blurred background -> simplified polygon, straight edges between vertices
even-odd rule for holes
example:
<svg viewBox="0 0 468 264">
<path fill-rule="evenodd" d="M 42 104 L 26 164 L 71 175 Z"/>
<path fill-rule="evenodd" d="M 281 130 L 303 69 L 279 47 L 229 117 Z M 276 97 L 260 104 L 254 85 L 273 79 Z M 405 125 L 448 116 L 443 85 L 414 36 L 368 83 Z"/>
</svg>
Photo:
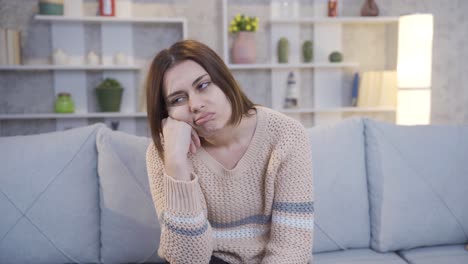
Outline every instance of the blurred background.
<svg viewBox="0 0 468 264">
<path fill-rule="evenodd" d="M 159 51 L 182 39 L 195 39 L 211 47 L 223 58 L 246 93 L 254 102 L 273 108 L 301 121 L 307 127 L 332 124 L 350 116 L 364 116 L 399 124 L 468 124 L 468 67 L 464 62 L 468 60 L 468 17 L 464 15 L 468 8 L 468 1 L 412 0 L 373 1 L 363 0 L 239 0 L 235 1 L 219 0 L 0 0 L 0 136 L 28 135 L 66 129 L 102 122 L 115 129 L 138 135 L 149 136 L 145 111 L 145 80 L 149 63 Z"/>
</svg>

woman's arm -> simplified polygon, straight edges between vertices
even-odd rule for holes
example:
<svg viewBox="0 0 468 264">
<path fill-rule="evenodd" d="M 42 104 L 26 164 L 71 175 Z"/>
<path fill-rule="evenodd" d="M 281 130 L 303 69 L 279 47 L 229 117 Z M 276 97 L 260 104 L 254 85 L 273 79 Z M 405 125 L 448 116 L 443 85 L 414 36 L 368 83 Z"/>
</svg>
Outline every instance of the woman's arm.
<svg viewBox="0 0 468 264">
<path fill-rule="evenodd" d="M 272 214 L 272 220 L 270 240 L 268 243 L 265 256 L 262 263 L 307 263 L 311 260 L 313 243 L 314 209 L 313 179 L 312 172 L 310 141 L 303 126 L 299 126 L 285 137 L 289 138 L 284 141 L 282 146 L 288 146 L 288 148 L 282 150 L 284 154 L 283 159 L 279 167 L 275 181 L 275 190 Z"/>
<path fill-rule="evenodd" d="M 212 232 L 204 209 L 202 195 L 197 176 L 192 173 L 190 181 L 177 180 L 171 175 L 167 175 L 162 161 L 157 152 L 152 142 L 147 149 L 146 157 L 146 161 L 151 192 L 152 196 L 161 225 L 161 236 L 158 254 L 172 264 L 177 263 L 208 263 L 212 254 Z"/>
</svg>

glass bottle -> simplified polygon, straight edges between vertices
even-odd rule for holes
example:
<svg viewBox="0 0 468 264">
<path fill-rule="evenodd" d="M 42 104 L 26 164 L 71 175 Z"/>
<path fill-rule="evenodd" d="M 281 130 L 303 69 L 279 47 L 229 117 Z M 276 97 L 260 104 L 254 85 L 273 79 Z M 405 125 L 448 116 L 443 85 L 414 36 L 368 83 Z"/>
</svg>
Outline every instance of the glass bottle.
<svg viewBox="0 0 468 264">
<path fill-rule="evenodd" d="M 74 113 L 74 102 L 72 101 L 70 93 L 60 93 L 57 95 L 57 99 L 55 101 L 55 112 L 58 113 Z"/>
</svg>

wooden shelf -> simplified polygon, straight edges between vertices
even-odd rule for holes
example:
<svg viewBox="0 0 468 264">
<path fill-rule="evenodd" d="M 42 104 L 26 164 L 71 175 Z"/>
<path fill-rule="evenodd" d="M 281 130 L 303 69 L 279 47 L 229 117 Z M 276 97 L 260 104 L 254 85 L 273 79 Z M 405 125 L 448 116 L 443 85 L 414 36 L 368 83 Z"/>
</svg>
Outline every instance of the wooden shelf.
<svg viewBox="0 0 468 264">
<path fill-rule="evenodd" d="M 38 70 L 42 71 L 53 70 L 87 70 L 91 71 L 114 70 L 139 70 L 140 68 L 136 66 L 132 65 L 127 65 L 123 66 L 119 65 L 94 65 L 96 66 L 90 65 L 0 65 L 0 70 L 3 71 L 34 71 Z"/>
<path fill-rule="evenodd" d="M 98 113 L 79 113 L 65 114 L 51 113 L 29 114 L 0 114 L 0 120 L 5 120 L 38 119 L 75 119 L 98 118 L 126 118 L 145 117 L 148 115 L 144 112 L 125 113 L 113 112 L 100 112 Z"/>
</svg>

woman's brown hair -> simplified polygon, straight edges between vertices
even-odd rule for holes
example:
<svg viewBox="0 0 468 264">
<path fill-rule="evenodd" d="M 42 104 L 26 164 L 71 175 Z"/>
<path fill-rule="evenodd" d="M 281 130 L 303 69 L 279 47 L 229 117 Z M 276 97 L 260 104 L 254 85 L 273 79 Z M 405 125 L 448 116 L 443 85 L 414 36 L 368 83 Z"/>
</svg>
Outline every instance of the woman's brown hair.
<svg viewBox="0 0 468 264">
<path fill-rule="evenodd" d="M 165 101 L 163 92 L 164 78 L 165 72 L 178 63 L 187 60 L 191 60 L 203 67 L 210 76 L 213 83 L 219 87 L 227 97 L 232 109 L 232 114 L 228 124 L 233 125 L 239 124 L 243 116 L 248 114 L 249 110 L 254 108 L 254 105 L 241 89 L 228 68 L 220 57 L 214 51 L 204 44 L 194 40 L 184 40 L 173 44 L 172 46 L 159 52 L 152 61 L 149 71 L 147 81 L 146 88 L 148 123 L 151 131 L 152 139 L 161 158 L 164 158 L 164 150 L 161 137 L 163 132 L 162 120 L 168 117 L 167 106 Z"/>
</svg>

